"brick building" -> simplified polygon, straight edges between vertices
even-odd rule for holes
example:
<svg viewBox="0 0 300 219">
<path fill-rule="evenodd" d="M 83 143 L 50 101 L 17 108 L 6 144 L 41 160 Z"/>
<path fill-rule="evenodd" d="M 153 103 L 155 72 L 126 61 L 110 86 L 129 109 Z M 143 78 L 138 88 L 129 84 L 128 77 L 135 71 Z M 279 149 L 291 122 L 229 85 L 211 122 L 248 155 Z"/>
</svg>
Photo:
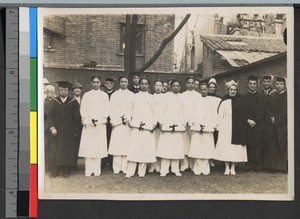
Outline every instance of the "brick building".
<svg viewBox="0 0 300 219">
<path fill-rule="evenodd" d="M 125 24 L 126 15 L 52 15 L 44 17 L 44 76 L 53 84 L 55 81 L 62 80 L 78 81 L 83 83 L 91 78 L 84 75 L 87 72 L 117 78 L 120 74 L 124 73 Z M 139 15 L 137 31 L 136 50 L 136 68 L 140 68 L 149 60 L 159 47 L 164 38 L 170 35 L 174 30 L 174 15 Z M 153 72 L 168 73 L 172 72 L 173 66 L 173 42 L 170 42 L 165 48 L 163 52 L 160 56 L 146 72 Z M 67 70 L 72 72 L 72 79 L 63 74 Z"/>
<path fill-rule="evenodd" d="M 247 84 L 247 77 L 250 75 L 255 75 L 259 77 L 259 90 L 262 90 L 262 75 L 269 75 L 285 77 L 287 76 L 287 53 L 283 52 L 274 56 L 269 57 L 244 66 L 238 68 L 234 68 L 230 70 L 214 75 L 214 77 L 217 81 L 218 84 L 217 89 L 217 94 L 223 97 L 226 93 L 225 88 L 225 83 L 231 80 L 238 82 L 238 93 L 242 94 L 248 91 Z M 207 81 L 212 77 L 206 77 L 201 81 Z M 274 84 L 275 80 L 273 80 L 273 88 Z"/>
<path fill-rule="evenodd" d="M 203 60 L 202 65 L 203 73 L 202 77 L 205 78 L 213 76 L 222 72 L 225 72 L 230 70 L 239 69 L 239 68 L 276 55 L 282 53 L 286 51 L 286 46 L 284 43 L 282 38 L 272 37 L 263 37 L 243 36 L 221 35 L 201 35 L 200 37 L 203 43 Z"/>
</svg>

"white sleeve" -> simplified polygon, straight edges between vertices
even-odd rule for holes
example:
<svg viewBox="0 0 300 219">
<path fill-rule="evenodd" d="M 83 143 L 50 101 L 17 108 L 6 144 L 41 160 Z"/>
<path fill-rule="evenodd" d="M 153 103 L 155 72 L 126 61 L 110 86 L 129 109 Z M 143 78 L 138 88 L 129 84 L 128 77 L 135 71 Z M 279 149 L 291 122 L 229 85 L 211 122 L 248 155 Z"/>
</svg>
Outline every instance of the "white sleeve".
<svg viewBox="0 0 300 219">
<path fill-rule="evenodd" d="M 218 111 L 217 116 L 217 128 L 218 130 L 220 123 L 221 125 L 221 122 L 224 117 L 225 107 L 224 108 L 225 104 L 224 105 L 225 101 L 223 101 L 223 103 L 222 101 L 217 109 L 217 113 Z"/>
<path fill-rule="evenodd" d="M 106 118 L 110 115 L 111 107 L 111 103 L 110 105 L 108 94 L 107 96 L 104 92 L 105 95 L 103 95 L 104 100 L 102 101 L 104 101 L 103 105 L 104 103 L 103 118 L 104 119 L 108 119 Z"/>
<path fill-rule="evenodd" d="M 80 108 L 80 112 L 82 119 L 82 124 L 84 125 L 88 124 L 89 119 L 88 108 L 88 93 L 87 93 L 83 95 L 81 102 Z"/>
</svg>

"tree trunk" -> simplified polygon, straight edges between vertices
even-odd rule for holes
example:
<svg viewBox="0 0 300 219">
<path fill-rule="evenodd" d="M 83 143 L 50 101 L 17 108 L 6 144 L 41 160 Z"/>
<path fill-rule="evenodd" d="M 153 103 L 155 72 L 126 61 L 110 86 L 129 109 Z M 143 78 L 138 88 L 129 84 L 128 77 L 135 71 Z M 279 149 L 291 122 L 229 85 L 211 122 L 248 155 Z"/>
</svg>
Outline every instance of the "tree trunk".
<svg viewBox="0 0 300 219">
<path fill-rule="evenodd" d="M 156 52 L 152 57 L 150 60 L 148 60 L 146 64 L 137 71 L 142 72 L 143 72 L 151 66 L 161 54 L 163 51 L 165 47 L 178 33 L 186 23 L 190 17 L 191 15 L 192 14 L 187 14 L 180 24 L 169 37 L 165 38 L 164 39 L 161 44 L 159 48 Z"/>
<path fill-rule="evenodd" d="M 125 28 L 126 32 L 125 49 L 124 56 L 124 66 L 125 74 L 128 76 L 130 72 L 130 51 L 131 45 L 130 47 L 131 39 L 130 41 L 131 37 L 131 15 L 126 15 L 126 24 Z"/>
<path fill-rule="evenodd" d="M 131 28 L 130 45 L 130 56 L 129 54 L 130 59 L 129 70 L 129 74 L 130 74 L 136 71 L 136 42 L 137 38 L 136 33 L 137 28 L 138 16 L 139 15 L 135 14 L 133 15 L 132 16 Z"/>
</svg>

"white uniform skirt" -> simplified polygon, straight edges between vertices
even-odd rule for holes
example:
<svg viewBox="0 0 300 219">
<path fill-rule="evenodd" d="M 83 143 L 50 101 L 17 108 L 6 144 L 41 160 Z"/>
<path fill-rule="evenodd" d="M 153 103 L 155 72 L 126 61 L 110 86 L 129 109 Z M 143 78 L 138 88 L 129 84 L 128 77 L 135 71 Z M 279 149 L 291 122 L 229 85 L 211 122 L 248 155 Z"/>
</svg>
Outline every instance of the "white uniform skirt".
<svg viewBox="0 0 300 219">
<path fill-rule="evenodd" d="M 80 145 L 78 157 L 94 158 L 100 158 L 107 157 L 107 144 L 106 129 L 106 125 L 104 124 L 97 124 L 97 126 L 96 127 L 92 126 L 83 127 L 82 132 Z"/>
<path fill-rule="evenodd" d="M 142 130 L 140 131 L 136 128 L 132 128 L 128 153 L 127 158 L 128 161 L 143 163 L 152 163 L 156 162 L 155 149 L 156 148 L 155 143 L 155 136 L 154 134 L 147 130 Z"/>
<path fill-rule="evenodd" d="M 156 129 L 154 132 L 155 138 L 155 142 L 156 150 L 158 145 L 158 144 L 160 136 L 161 136 L 161 130 L 160 129 Z"/>
<path fill-rule="evenodd" d="M 110 141 L 108 153 L 111 155 L 116 155 L 125 156 L 129 153 L 128 152 L 130 141 L 131 128 L 127 125 L 122 125 L 122 124 L 112 128 L 111 140 Z"/>
<path fill-rule="evenodd" d="M 210 159 L 214 158 L 215 156 L 215 149 L 214 142 L 213 133 L 201 133 L 193 131 L 192 134 L 189 152 L 188 156 L 193 158 Z"/>
<path fill-rule="evenodd" d="M 229 117 L 228 121 L 226 121 L 220 125 L 218 139 L 215 151 L 215 159 L 217 160 L 231 162 L 247 162 L 247 150 L 246 146 L 240 145 L 231 144 L 231 135 L 232 137 L 231 128 L 231 117 Z M 230 127 L 228 129 L 228 125 L 226 128 L 226 124 L 229 124 Z"/>
<path fill-rule="evenodd" d="M 184 141 L 183 137 L 184 133 L 180 132 L 162 132 L 160 136 L 156 153 L 156 156 L 167 159 L 183 159 L 184 157 Z"/>
</svg>

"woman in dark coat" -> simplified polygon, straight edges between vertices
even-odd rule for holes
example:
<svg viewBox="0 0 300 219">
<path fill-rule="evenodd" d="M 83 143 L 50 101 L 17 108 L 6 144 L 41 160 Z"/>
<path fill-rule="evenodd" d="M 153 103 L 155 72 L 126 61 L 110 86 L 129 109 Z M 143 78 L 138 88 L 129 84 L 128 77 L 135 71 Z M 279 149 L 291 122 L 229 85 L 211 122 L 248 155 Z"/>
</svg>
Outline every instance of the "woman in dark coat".
<svg viewBox="0 0 300 219">
<path fill-rule="evenodd" d="M 79 137 L 81 120 L 79 109 L 79 105 L 77 101 L 68 95 L 69 91 L 69 82 L 59 82 L 59 96 L 52 99 L 52 101 L 49 112 L 49 130 L 53 136 L 53 142 L 49 158 L 49 162 L 51 166 L 51 177 L 56 177 L 60 170 L 65 178 L 69 177 L 71 167 L 75 166 L 77 161 L 78 154 L 75 153 L 76 149 L 75 142 L 77 137 Z"/>
<path fill-rule="evenodd" d="M 50 85 L 47 85 L 45 88 L 45 93 L 46 97 L 44 100 L 44 144 L 45 150 L 44 148 L 45 154 L 45 168 L 48 169 L 49 165 L 49 155 L 51 152 L 52 136 L 49 130 L 51 128 L 50 125 L 49 121 L 50 121 L 49 117 L 49 113 L 52 100 L 55 90 L 54 86 Z"/>
<path fill-rule="evenodd" d="M 247 141 L 247 131 L 245 111 L 243 102 L 241 97 L 237 93 L 237 84 L 233 80 L 226 83 L 228 93 L 222 100 L 219 106 L 218 113 L 218 126 L 219 134 L 218 141 L 216 146 L 215 155 L 215 160 L 225 161 L 225 175 L 236 175 L 235 166 L 236 162 L 247 162 L 247 151 L 246 147 Z M 231 163 L 231 169 L 230 166 L 230 161 Z"/>
</svg>

